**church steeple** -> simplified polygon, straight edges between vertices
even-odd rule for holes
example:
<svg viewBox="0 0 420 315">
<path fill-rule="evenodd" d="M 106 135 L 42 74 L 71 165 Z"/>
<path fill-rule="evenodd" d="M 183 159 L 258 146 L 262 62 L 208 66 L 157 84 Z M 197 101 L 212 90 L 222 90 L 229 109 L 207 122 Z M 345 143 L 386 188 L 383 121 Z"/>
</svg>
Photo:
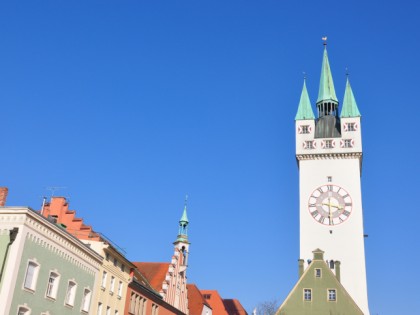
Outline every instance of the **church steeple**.
<svg viewBox="0 0 420 315">
<path fill-rule="evenodd" d="M 186 196 L 183 213 L 181 218 L 179 221 L 179 229 L 178 236 L 176 242 L 180 241 L 183 242 L 188 242 L 188 223 L 189 223 L 187 215 L 187 198 Z"/>
<path fill-rule="evenodd" d="M 332 76 L 326 47 L 326 43 L 324 43 L 324 50 L 320 81 L 317 103 L 318 112 L 320 117 L 327 115 L 337 115 L 338 104 L 338 100 L 336 96 L 333 79 Z"/>
<path fill-rule="evenodd" d="M 344 96 L 343 105 L 341 112 L 340 117 L 360 117 L 361 115 L 358 109 L 358 108 L 348 77 L 347 78 L 346 87 Z"/>
<path fill-rule="evenodd" d="M 295 120 L 302 120 L 315 119 L 315 118 L 310 101 L 306 86 L 306 78 L 304 78 L 304 82 L 301 95 L 299 104 L 298 111 L 295 117 Z"/>
</svg>

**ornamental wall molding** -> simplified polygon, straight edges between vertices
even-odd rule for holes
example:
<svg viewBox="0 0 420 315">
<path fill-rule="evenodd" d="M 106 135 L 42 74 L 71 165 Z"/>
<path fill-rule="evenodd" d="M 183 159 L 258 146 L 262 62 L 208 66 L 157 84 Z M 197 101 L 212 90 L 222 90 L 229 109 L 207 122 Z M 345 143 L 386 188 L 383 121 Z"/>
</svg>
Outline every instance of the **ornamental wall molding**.
<svg viewBox="0 0 420 315">
<path fill-rule="evenodd" d="M 304 154 L 300 154 L 296 155 L 296 159 L 300 161 L 301 160 L 324 160 L 345 159 L 357 159 L 361 160 L 362 156 L 362 152 L 352 152 L 348 153 L 322 153 Z"/>
<path fill-rule="evenodd" d="M 20 226 L 28 228 L 19 232 L 24 234 L 25 239 L 35 243 L 37 245 L 46 248 L 52 253 L 61 257 L 72 263 L 74 265 L 93 275 L 97 273 L 101 264 L 100 256 L 96 254 L 92 255 L 87 254 L 91 250 L 87 248 L 85 250 L 81 249 L 85 246 L 83 243 L 77 244 L 78 240 L 75 239 L 66 232 L 56 225 L 50 227 L 47 222 L 43 222 L 33 214 L 26 209 L 19 209 L 20 213 L 14 214 L 8 213 L 0 215 L 0 224 L 7 224 L 11 226 Z"/>
</svg>

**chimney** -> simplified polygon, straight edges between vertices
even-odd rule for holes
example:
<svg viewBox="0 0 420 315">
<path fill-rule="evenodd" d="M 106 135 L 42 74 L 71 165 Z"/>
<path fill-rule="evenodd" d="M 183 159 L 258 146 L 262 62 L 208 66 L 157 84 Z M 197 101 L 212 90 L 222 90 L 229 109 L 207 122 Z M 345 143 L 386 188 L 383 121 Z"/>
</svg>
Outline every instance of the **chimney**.
<svg viewBox="0 0 420 315">
<path fill-rule="evenodd" d="M 6 201 L 8 193 L 8 188 L 6 187 L 0 187 L 0 206 L 2 206 L 2 207 L 6 205 Z"/>
<path fill-rule="evenodd" d="M 335 261 L 335 271 L 336 277 L 339 282 L 341 282 L 340 277 L 340 263 L 341 265 L 340 261 Z"/>
<path fill-rule="evenodd" d="M 298 261 L 299 271 L 299 278 L 303 275 L 304 271 L 304 261 L 303 259 L 299 259 Z"/>
</svg>

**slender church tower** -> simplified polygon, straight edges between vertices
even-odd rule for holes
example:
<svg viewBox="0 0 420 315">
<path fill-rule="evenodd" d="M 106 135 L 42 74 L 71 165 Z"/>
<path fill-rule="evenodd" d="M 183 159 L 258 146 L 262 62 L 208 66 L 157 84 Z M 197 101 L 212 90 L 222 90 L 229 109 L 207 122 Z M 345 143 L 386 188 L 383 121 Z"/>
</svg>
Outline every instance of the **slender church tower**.
<svg viewBox="0 0 420 315">
<path fill-rule="evenodd" d="M 325 42 L 318 98 L 316 104 L 316 118 L 312 109 L 305 81 L 303 87 L 297 114 L 295 118 L 296 124 L 296 156 L 299 168 L 300 184 L 300 257 L 304 262 L 305 270 L 313 257 L 313 251 L 318 248 L 322 249 L 325 253 L 324 258 L 333 272 L 336 260 L 341 262 L 341 283 L 365 315 L 369 314 L 367 294 L 361 186 L 362 146 L 360 114 L 348 78 L 347 80 L 343 104 L 340 115 L 338 100 L 336 96 Z"/>
</svg>

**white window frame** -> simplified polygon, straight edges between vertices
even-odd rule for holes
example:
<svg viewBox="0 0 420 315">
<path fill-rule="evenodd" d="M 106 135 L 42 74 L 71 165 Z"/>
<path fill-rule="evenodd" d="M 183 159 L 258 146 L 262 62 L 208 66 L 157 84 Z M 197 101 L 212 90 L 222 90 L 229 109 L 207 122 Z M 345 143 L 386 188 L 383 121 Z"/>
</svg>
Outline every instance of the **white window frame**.
<svg viewBox="0 0 420 315">
<path fill-rule="evenodd" d="M 91 300 L 92 295 L 92 291 L 88 288 L 84 288 L 82 300 L 81 305 L 81 312 L 85 312 L 88 313 L 89 311 Z"/>
<path fill-rule="evenodd" d="M 101 288 L 104 289 L 106 288 L 106 285 L 108 273 L 105 271 L 103 271 L 102 276 L 101 284 Z"/>
<path fill-rule="evenodd" d="M 337 300 L 337 290 L 335 289 L 327 289 L 327 298 L 329 302 L 336 302 Z"/>
<path fill-rule="evenodd" d="M 58 288 L 59 286 L 60 278 L 60 274 L 56 271 L 50 271 L 48 279 L 46 292 L 45 295 L 48 298 L 56 300 Z M 53 280 L 51 283 L 52 275 L 54 275 Z"/>
<path fill-rule="evenodd" d="M 110 285 L 110 294 L 112 295 L 114 293 L 115 285 L 115 277 L 113 276 L 111 276 Z"/>
<path fill-rule="evenodd" d="M 308 288 L 304 288 L 303 291 L 303 300 L 308 302 L 312 301 L 312 289 Z"/>
<path fill-rule="evenodd" d="M 77 288 L 77 283 L 73 280 L 69 280 L 68 283 L 67 290 L 65 298 L 65 305 L 70 306 L 74 306 L 74 304 Z"/>
<path fill-rule="evenodd" d="M 31 313 L 31 309 L 29 308 L 25 305 L 19 305 L 17 311 L 16 315 L 30 315 Z"/>
<path fill-rule="evenodd" d="M 120 299 L 122 297 L 123 283 L 122 281 L 119 281 L 117 294 Z"/>
<path fill-rule="evenodd" d="M 29 260 L 27 266 L 25 274 L 24 282 L 23 283 L 23 287 L 25 290 L 29 290 L 33 292 L 35 291 L 38 277 L 40 268 L 40 264 L 33 260 Z M 35 266 L 32 268 L 34 268 L 31 275 L 29 274 L 29 270 L 30 266 Z M 27 284 L 28 278 L 28 276 L 32 277 L 29 284 L 28 282 Z"/>
</svg>

